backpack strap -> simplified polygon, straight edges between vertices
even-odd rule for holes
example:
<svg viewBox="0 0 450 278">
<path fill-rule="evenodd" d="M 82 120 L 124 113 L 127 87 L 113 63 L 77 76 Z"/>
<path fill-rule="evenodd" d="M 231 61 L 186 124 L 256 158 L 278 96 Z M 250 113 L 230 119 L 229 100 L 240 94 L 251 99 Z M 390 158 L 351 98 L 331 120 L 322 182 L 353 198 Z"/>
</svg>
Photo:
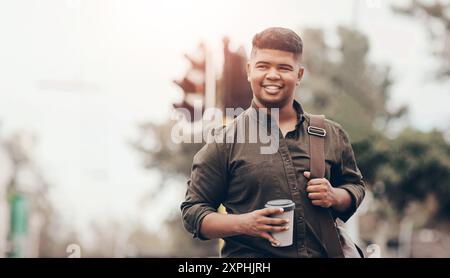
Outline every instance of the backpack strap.
<svg viewBox="0 0 450 278">
<path fill-rule="evenodd" d="M 309 135 L 310 145 L 310 165 L 311 179 L 316 178 L 323 178 L 325 175 L 325 164 L 324 143 L 324 139 L 326 135 L 326 131 L 324 127 L 324 123 L 325 117 L 322 115 L 310 115 L 310 125 L 306 128 Z"/>
<path fill-rule="evenodd" d="M 325 174 L 325 156 L 324 141 L 326 135 L 325 124 L 325 117 L 322 115 L 310 115 L 310 124 L 307 129 L 309 135 L 310 145 L 310 167 L 311 179 L 318 178 L 324 178 Z M 332 215 L 330 209 L 314 206 L 317 216 L 320 220 L 320 229 L 322 242 L 327 250 L 328 257 L 335 258 L 343 258 L 344 256 L 340 242 L 338 233 L 334 219 Z"/>
</svg>

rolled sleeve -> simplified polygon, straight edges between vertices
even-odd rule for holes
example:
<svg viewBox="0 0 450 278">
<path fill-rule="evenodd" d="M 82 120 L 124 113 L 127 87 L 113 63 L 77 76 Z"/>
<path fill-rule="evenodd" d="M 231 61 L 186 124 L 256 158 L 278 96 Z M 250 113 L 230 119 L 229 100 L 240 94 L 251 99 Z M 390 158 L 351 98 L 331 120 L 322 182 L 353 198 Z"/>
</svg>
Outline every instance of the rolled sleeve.
<svg viewBox="0 0 450 278">
<path fill-rule="evenodd" d="M 348 137 L 347 133 L 343 130 L 339 128 L 340 134 L 340 143 L 341 150 L 340 173 L 339 178 L 335 185 L 337 188 L 341 188 L 346 190 L 351 196 L 352 202 L 349 208 L 344 212 L 333 211 L 334 215 L 340 219 L 345 222 L 354 214 L 364 198 L 365 194 L 365 186 L 362 175 L 360 171 L 357 166 L 355 156 Z"/>
<path fill-rule="evenodd" d="M 206 145 L 194 156 L 192 168 L 191 176 L 187 183 L 187 189 L 185 199 L 181 204 L 181 208 L 183 223 L 186 230 L 193 234 L 194 237 L 205 241 L 207 238 L 201 236 L 200 229 L 204 217 L 211 213 L 216 212 L 221 203 L 226 195 L 226 188 L 227 184 L 226 177 L 226 167 L 222 160 L 224 158 L 217 143 L 211 143 Z"/>
</svg>

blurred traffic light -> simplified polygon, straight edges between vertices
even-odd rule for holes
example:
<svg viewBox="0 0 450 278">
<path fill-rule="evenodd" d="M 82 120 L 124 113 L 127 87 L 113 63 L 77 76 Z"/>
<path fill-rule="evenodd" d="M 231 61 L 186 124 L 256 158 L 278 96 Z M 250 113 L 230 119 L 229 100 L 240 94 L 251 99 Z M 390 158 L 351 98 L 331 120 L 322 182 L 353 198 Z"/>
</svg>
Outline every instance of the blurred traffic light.
<svg viewBox="0 0 450 278">
<path fill-rule="evenodd" d="M 182 108 L 186 118 L 192 122 L 200 120 L 199 115 L 203 115 L 204 109 L 213 107 L 225 109 L 226 108 L 241 108 L 246 109 L 250 106 L 252 98 L 252 93 L 250 85 L 247 80 L 246 67 L 247 59 L 244 48 L 240 47 L 237 51 L 231 51 L 229 47 L 229 39 L 224 37 L 223 44 L 223 53 L 224 57 L 222 77 L 217 80 L 215 74 L 215 69 L 211 53 L 203 43 L 199 44 L 195 51 L 189 54 L 185 54 L 185 58 L 190 62 L 190 66 L 183 78 L 174 81 L 183 91 L 183 98 L 181 102 L 172 105 L 176 108 Z"/>
<path fill-rule="evenodd" d="M 190 121 L 195 121 L 200 119 L 194 119 L 194 110 L 199 108 L 203 112 L 204 109 L 205 99 L 206 63 L 206 46 L 201 42 L 193 53 L 185 54 L 185 58 L 189 60 L 190 66 L 185 75 L 181 80 L 174 80 L 174 83 L 178 85 L 183 91 L 183 98 L 182 102 L 173 104 L 174 108 L 185 108 L 191 115 L 185 115 Z"/>
<path fill-rule="evenodd" d="M 223 40 L 224 50 L 224 59 L 222 83 L 222 104 L 224 108 L 241 108 L 246 109 L 250 106 L 252 98 L 252 93 L 250 85 L 247 80 L 246 67 L 247 59 L 245 51 L 243 47 L 240 47 L 235 53 L 229 49 L 229 39 L 225 37 Z"/>
</svg>

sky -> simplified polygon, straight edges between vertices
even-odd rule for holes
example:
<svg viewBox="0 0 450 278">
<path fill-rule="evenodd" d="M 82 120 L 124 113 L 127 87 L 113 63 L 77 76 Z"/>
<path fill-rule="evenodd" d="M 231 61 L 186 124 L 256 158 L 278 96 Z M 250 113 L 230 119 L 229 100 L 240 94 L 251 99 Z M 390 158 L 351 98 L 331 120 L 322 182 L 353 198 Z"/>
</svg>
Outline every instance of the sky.
<svg viewBox="0 0 450 278">
<path fill-rule="evenodd" d="M 408 105 L 410 109 L 408 124 L 425 131 L 436 128 L 448 131 L 450 127 L 450 104 L 449 82 L 436 82 L 432 76 L 437 64 L 430 54 L 427 33 L 421 22 L 393 15 L 389 8 L 391 1 L 364 0 L 317 1 L 281 0 L 213 1 L 199 0 L 177 1 L 112 0 L 108 1 L 48 0 L 36 1 L 0 1 L 0 137 L 4 138 L 13 132 L 22 130 L 33 132 L 38 138 L 35 151 L 35 158 L 51 185 L 50 196 L 66 224 L 84 232 L 90 220 L 114 218 L 124 221 L 131 220 L 144 223 L 147 228 L 157 230 L 166 213 L 177 209 L 184 194 L 182 187 L 161 192 L 161 198 L 141 211 L 137 205 L 140 199 L 162 180 L 159 172 L 143 170 L 141 157 L 127 144 L 138 136 L 137 124 L 148 121 L 162 122 L 170 116 L 172 103 L 180 100 L 182 93 L 171 81 L 183 75 L 188 66 L 182 54 L 195 49 L 200 40 L 204 40 L 216 55 L 220 55 L 222 36 L 230 36 L 234 46 L 242 44 L 249 52 L 252 35 L 270 26 L 283 26 L 297 30 L 307 27 L 316 27 L 326 29 L 330 42 L 337 39 L 332 35 L 338 25 L 354 26 L 369 36 L 370 45 L 370 61 L 380 65 L 390 65 L 395 84 L 392 88 L 390 106 Z M 164 206 L 167 195 L 175 200 Z"/>
</svg>

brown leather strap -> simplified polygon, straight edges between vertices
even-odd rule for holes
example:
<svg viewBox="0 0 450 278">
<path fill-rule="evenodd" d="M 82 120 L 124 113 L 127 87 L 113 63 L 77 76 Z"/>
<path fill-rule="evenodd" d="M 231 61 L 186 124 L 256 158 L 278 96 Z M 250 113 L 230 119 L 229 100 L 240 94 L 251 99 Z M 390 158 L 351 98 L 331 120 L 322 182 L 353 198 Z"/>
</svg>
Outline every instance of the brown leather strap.
<svg viewBox="0 0 450 278">
<path fill-rule="evenodd" d="M 310 141 L 310 165 L 311 179 L 316 178 L 323 178 L 325 175 L 325 166 L 324 143 L 324 139 L 326 135 L 326 132 L 324 128 L 324 115 L 310 115 L 310 125 L 308 126 L 308 130 Z M 323 136 L 320 135 L 323 134 Z"/>
<path fill-rule="evenodd" d="M 322 115 L 310 115 L 310 124 L 308 127 L 308 132 L 310 140 L 310 167 L 311 179 L 316 178 L 323 178 L 325 175 L 325 158 L 324 139 L 326 135 L 325 124 L 325 117 Z M 320 220 L 321 234 L 322 242 L 327 250 L 328 256 L 332 258 L 344 257 L 334 219 L 331 214 L 330 209 L 315 206 L 316 213 Z"/>
</svg>

